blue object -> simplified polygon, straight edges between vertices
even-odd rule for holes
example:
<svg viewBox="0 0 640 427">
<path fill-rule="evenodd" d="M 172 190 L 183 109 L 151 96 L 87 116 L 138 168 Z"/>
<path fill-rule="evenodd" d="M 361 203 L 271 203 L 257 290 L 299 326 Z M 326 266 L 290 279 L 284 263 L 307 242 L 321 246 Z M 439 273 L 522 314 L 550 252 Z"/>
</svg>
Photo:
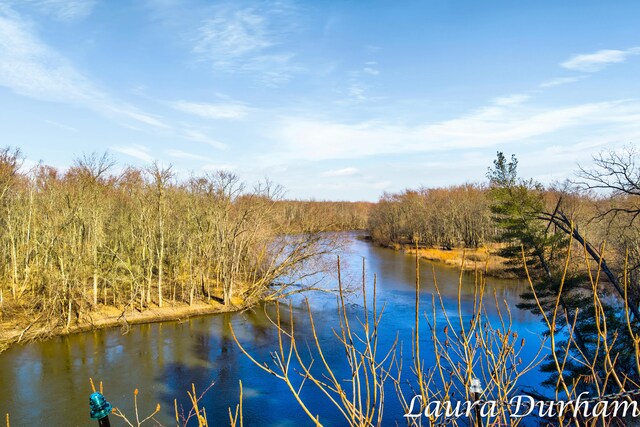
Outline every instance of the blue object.
<svg viewBox="0 0 640 427">
<path fill-rule="evenodd" d="M 110 414 L 112 410 L 112 406 L 105 398 L 100 392 L 95 392 L 91 394 L 89 399 L 91 411 L 90 414 L 91 419 L 96 420 L 100 420 L 106 417 Z"/>
</svg>

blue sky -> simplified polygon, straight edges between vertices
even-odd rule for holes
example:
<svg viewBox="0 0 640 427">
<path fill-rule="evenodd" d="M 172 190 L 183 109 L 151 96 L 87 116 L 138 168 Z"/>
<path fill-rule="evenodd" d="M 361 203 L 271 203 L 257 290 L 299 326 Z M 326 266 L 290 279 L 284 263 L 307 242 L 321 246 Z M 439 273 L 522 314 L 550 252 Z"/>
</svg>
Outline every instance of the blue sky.
<svg viewBox="0 0 640 427">
<path fill-rule="evenodd" d="M 519 156 L 521 173 L 547 183 L 569 177 L 579 164 L 588 166 L 592 155 L 640 140 L 640 2 L 559 1 L 265 1 L 141 0 L 133 2 L 86 0 L 0 0 L 0 124 L 4 145 L 20 146 L 26 156 L 25 168 L 40 161 L 65 169 L 82 153 L 109 151 L 122 167 L 129 164 L 145 167 L 154 159 L 173 166 L 179 178 L 220 169 L 232 170 L 250 183 L 266 177 L 286 187 L 288 197 L 342 200 L 376 200 L 383 192 L 421 186 L 440 186 L 482 180 L 497 150 Z"/>
</svg>

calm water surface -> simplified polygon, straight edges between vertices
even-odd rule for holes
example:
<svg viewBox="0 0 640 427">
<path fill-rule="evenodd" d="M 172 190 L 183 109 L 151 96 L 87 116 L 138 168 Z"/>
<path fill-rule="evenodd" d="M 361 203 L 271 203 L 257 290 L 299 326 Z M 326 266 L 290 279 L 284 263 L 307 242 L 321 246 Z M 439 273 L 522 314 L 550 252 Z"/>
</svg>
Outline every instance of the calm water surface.
<svg viewBox="0 0 640 427">
<path fill-rule="evenodd" d="M 0 414 L 11 413 L 12 425 L 85 426 L 98 425 L 88 417 L 89 377 L 104 381 L 106 399 L 128 414 L 132 414 L 134 388 L 141 390 L 138 398 L 141 416 L 146 416 L 160 402 L 162 410 L 154 419 L 168 426 L 174 424 L 174 399 L 187 408 L 186 392 L 194 384 L 201 392 L 214 383 L 200 402 L 206 407 L 211 426 L 228 425 L 228 407 L 237 405 L 240 378 L 244 387 L 244 418 L 246 426 L 288 426 L 311 425 L 292 397 L 285 384 L 254 366 L 238 349 L 230 334 L 230 324 L 245 347 L 260 361 L 271 361 L 269 352 L 277 348 L 277 336 L 267 317 L 273 310 L 273 305 L 242 313 L 214 315 L 184 321 L 135 326 L 127 333 L 115 328 L 86 333 L 15 347 L 0 355 Z M 379 347 L 386 350 L 393 342 L 398 331 L 405 355 L 411 352 L 411 332 L 414 320 L 415 262 L 411 256 L 378 247 L 359 239 L 352 239 L 342 258 L 345 283 L 361 283 L 362 257 L 366 260 L 367 283 L 371 286 L 373 274 L 377 275 L 378 305 L 386 304 Z M 514 307 L 526 285 L 515 281 L 488 279 L 487 291 L 510 305 L 515 330 L 526 339 L 532 356 L 539 344 L 542 327 L 537 317 Z M 445 299 L 445 310 L 451 315 L 457 315 L 458 270 L 423 261 L 421 265 L 421 310 L 431 314 L 431 295 L 434 290 L 434 272 Z M 309 297 L 323 347 L 330 363 L 344 373 L 344 352 L 336 343 L 331 329 L 337 325 L 335 298 L 324 294 L 311 294 Z M 344 425 L 323 397 L 309 386 L 304 397 L 326 425 Z M 385 412 L 385 425 L 402 424 L 402 411 L 390 389 Z M 462 301 L 464 316 L 470 316 L 473 299 L 474 277 L 466 274 L 463 278 Z M 301 337 L 309 333 L 308 316 L 302 307 L 293 307 L 296 328 Z M 535 371 L 524 378 L 526 385 L 537 386 L 543 377 Z M 427 350 L 430 346 L 429 333 L 424 333 L 422 351 L 428 367 L 431 361 Z M 350 302 L 356 309 L 361 300 L 355 295 Z M 113 426 L 125 424 L 111 416 Z M 335 280 L 327 279 L 326 286 L 335 287 Z M 404 377 L 408 376 L 409 365 L 405 364 Z"/>
</svg>

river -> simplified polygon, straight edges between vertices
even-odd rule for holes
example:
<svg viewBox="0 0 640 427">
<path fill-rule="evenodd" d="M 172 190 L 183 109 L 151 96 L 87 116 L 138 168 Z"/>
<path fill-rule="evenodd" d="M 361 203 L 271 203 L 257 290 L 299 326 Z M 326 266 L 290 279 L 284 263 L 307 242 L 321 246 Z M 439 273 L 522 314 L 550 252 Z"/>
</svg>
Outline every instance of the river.
<svg viewBox="0 0 640 427">
<path fill-rule="evenodd" d="M 119 328 L 112 328 L 13 347 L 0 355 L 0 414 L 10 413 L 12 425 L 89 426 L 98 424 L 89 419 L 88 398 L 91 392 L 89 378 L 104 381 L 106 399 L 127 414 L 133 416 L 133 390 L 139 388 L 138 402 L 142 419 L 160 403 L 162 409 L 154 418 L 166 426 L 175 425 L 174 398 L 178 398 L 178 405 L 187 406 L 187 392 L 193 383 L 200 392 L 214 383 L 199 403 L 206 408 L 210 426 L 228 425 L 228 407 L 237 404 L 240 378 L 244 387 L 244 426 L 287 426 L 310 425 L 309 420 L 293 399 L 285 384 L 257 367 L 244 356 L 231 337 L 229 323 L 241 342 L 259 361 L 271 362 L 270 351 L 277 349 L 277 335 L 266 314 L 275 311 L 272 305 L 240 313 L 213 315 L 186 320 L 134 326 L 126 333 Z M 363 240 L 352 238 L 341 258 L 345 283 L 358 283 L 364 256 L 369 290 L 375 273 L 377 277 L 378 308 L 385 304 L 379 347 L 381 351 L 391 345 L 399 333 L 405 359 L 411 351 L 411 332 L 414 320 L 415 259 L 404 253 L 377 247 Z M 514 328 L 528 343 L 524 357 L 531 357 L 539 345 L 543 329 L 538 317 L 515 307 L 527 285 L 517 281 L 488 279 L 486 294 L 492 298 L 494 293 L 509 304 Z M 434 291 L 434 273 L 444 297 L 445 309 L 451 315 L 457 314 L 458 270 L 421 260 L 421 311 L 431 316 L 431 296 Z M 344 352 L 334 338 L 332 328 L 337 325 L 335 298 L 326 294 L 310 294 L 309 298 L 324 349 L 338 373 L 345 372 Z M 305 387 L 304 397 L 326 425 L 344 425 L 328 401 L 308 383 Z M 394 425 L 397 419 L 402 426 L 402 412 L 395 395 L 387 394 L 384 425 Z M 473 302 L 474 275 L 464 274 L 461 295 L 462 305 L 467 311 Z M 294 315 L 298 334 L 303 337 L 309 334 L 308 316 L 302 306 L 295 306 Z M 426 332 L 422 338 L 422 353 L 428 368 L 433 358 L 428 354 L 431 338 Z M 523 384 L 537 387 L 542 377 L 535 371 L 523 376 Z M 355 295 L 350 298 L 350 304 L 355 307 L 361 300 Z M 112 425 L 126 425 L 112 415 Z M 325 286 L 335 286 L 335 279 L 325 280 Z M 424 320 L 422 330 L 428 330 Z"/>
</svg>

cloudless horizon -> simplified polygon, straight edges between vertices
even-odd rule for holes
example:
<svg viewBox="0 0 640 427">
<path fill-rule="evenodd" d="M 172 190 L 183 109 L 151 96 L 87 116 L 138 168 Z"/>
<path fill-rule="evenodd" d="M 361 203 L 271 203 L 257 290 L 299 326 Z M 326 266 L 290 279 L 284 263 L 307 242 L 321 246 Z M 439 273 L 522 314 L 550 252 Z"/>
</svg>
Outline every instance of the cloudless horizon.
<svg viewBox="0 0 640 427">
<path fill-rule="evenodd" d="M 173 166 L 179 178 L 219 169 L 232 170 L 249 184 L 265 177 L 285 187 L 289 198 L 376 201 L 383 192 L 483 181 L 497 150 L 518 156 L 520 174 L 547 183 L 571 177 L 580 164 L 588 167 L 594 154 L 640 141 L 640 127 L 640 3 L 587 1 L 486 2 L 433 0 L 404 2 L 143 0 L 135 2 L 112 2 L 93 0 L 0 0 L 0 123 L 6 144 L 22 149 L 28 165 L 41 161 L 64 170 L 82 153 L 109 151 L 119 165 L 147 166 L 153 159 Z"/>
</svg>

